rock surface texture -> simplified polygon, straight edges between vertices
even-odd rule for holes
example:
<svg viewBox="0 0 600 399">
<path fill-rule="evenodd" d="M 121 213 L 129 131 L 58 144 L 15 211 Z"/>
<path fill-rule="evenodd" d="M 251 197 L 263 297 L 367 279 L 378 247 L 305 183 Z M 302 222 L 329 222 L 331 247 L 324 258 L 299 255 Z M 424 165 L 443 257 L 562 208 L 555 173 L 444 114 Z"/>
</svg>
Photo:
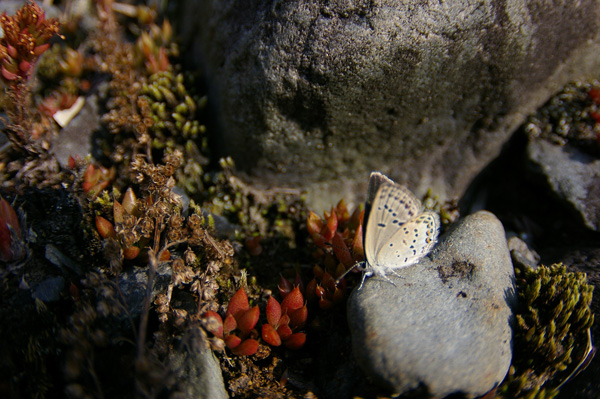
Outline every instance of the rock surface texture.
<svg viewBox="0 0 600 399">
<path fill-rule="evenodd" d="M 544 182 L 548 187 L 573 213 L 578 215 L 580 219 L 588 229 L 600 231 L 600 159 L 586 153 L 571 145 L 559 145 L 543 139 L 533 139 L 528 142 L 527 149 L 528 165 L 538 178 Z"/>
<path fill-rule="evenodd" d="M 430 255 L 414 266 L 397 270 L 401 277 L 388 275 L 395 285 L 376 277 L 368 278 L 361 290 L 354 290 L 348 302 L 348 320 L 352 337 L 354 354 L 358 362 L 376 382 L 396 393 L 402 393 L 416 389 L 424 390 L 437 399 L 459 391 L 470 397 L 482 395 L 497 386 L 504 378 L 510 365 L 512 356 L 511 305 L 515 302 L 514 273 L 502 225 L 492 213 L 481 211 L 458 222 L 454 228 L 443 236 Z"/>
<path fill-rule="evenodd" d="M 331 192 L 349 199 L 361 192 L 368 171 L 380 170 L 420 195 L 430 186 L 442 197 L 462 194 L 473 177 L 496 156 L 513 130 L 532 112 L 568 81 L 597 75 L 600 64 L 600 10 L 597 0 L 566 1 L 534 0 L 498 1 L 494 0 L 469 0 L 437 2 L 383 0 L 378 2 L 360 0 L 340 1 L 301 0 L 296 2 L 224 0 L 189 0 L 180 4 L 177 17 L 182 37 L 189 39 L 185 53 L 205 72 L 216 125 L 210 127 L 222 155 L 232 155 L 240 170 L 249 172 L 266 185 L 303 186 L 309 189 L 314 206 L 332 203 Z"/>
</svg>

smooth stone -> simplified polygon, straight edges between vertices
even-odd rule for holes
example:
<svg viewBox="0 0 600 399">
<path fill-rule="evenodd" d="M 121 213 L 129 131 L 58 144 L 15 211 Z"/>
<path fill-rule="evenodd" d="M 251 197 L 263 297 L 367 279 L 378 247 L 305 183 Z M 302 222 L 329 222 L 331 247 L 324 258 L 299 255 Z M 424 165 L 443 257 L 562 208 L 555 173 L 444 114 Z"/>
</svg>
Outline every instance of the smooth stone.
<svg viewBox="0 0 600 399">
<path fill-rule="evenodd" d="M 457 1 L 387 0 L 372 2 L 361 0 L 302 0 L 287 2 L 269 0 L 249 3 L 241 0 L 184 0 L 176 2 L 174 16 L 186 49 L 182 54 L 204 72 L 209 100 L 209 131 L 221 153 L 232 156 L 239 170 L 248 172 L 255 182 L 268 187 L 305 187 L 312 209 L 326 209 L 342 197 L 353 202 L 364 189 L 365 178 L 371 170 L 381 170 L 397 182 L 407 185 L 418 197 L 430 188 L 441 198 L 460 197 L 476 175 L 495 158 L 514 130 L 565 83 L 597 76 L 600 65 L 600 39 L 599 8 L 596 0 L 565 1 L 559 2 L 531 0 L 496 1 L 466 0 Z"/>
<path fill-rule="evenodd" d="M 515 304 L 514 273 L 502 223 L 488 211 L 480 211 L 461 220 L 442 236 L 431 254 L 413 266 L 396 270 L 401 277 L 391 274 L 387 275 L 394 284 L 377 277 L 368 278 L 361 290 L 355 289 L 349 298 L 347 315 L 352 338 L 354 355 L 367 374 L 377 383 L 395 393 L 403 393 L 414 390 L 424 390 L 437 399 L 460 391 L 468 397 L 480 396 L 497 386 L 504 378 L 511 363 L 512 355 L 511 304 Z"/>
<path fill-rule="evenodd" d="M 561 199 L 564 205 L 578 215 L 583 224 L 588 228 L 600 232 L 600 159 L 585 153 L 570 144 L 560 145 L 544 139 L 531 139 L 527 145 L 527 153 L 530 169 L 541 178 L 557 197 Z"/>
</svg>

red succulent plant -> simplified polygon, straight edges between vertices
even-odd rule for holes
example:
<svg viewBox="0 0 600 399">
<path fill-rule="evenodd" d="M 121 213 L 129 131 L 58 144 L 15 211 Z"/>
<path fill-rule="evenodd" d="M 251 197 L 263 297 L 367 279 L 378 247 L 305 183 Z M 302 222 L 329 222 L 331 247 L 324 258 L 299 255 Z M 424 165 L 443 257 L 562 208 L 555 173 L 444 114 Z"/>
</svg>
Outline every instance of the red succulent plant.
<svg viewBox="0 0 600 399">
<path fill-rule="evenodd" d="M 16 15 L 10 17 L 3 12 L 0 16 L 0 24 L 4 33 L 0 40 L 0 76 L 6 82 L 12 82 L 20 80 L 25 80 L 32 74 L 37 58 L 50 47 L 49 41 L 51 37 L 58 34 L 59 28 L 59 21 L 53 18 L 45 20 L 45 13 L 35 2 L 31 1 L 17 11 Z"/>
<path fill-rule="evenodd" d="M 231 350 L 233 354 L 249 356 L 254 354 L 258 349 L 259 344 L 255 337 L 259 336 L 254 328 L 258 321 L 260 312 L 258 306 L 250 308 L 247 295 L 241 287 L 230 300 L 224 321 L 219 314 L 213 311 L 208 311 L 202 316 L 205 318 L 211 318 L 217 323 L 209 323 L 212 327 L 208 330 L 217 337 L 223 339 L 227 347 Z"/>
<path fill-rule="evenodd" d="M 283 342 L 283 345 L 290 349 L 298 349 L 302 347 L 306 340 L 306 334 L 303 332 L 293 332 L 294 330 L 301 329 L 306 323 L 308 313 L 304 298 L 297 285 L 286 295 L 281 304 L 277 300 L 272 297 L 269 298 L 266 309 L 267 323 L 262 326 L 262 337 L 264 341 L 273 346 L 280 346 Z"/>
<path fill-rule="evenodd" d="M 203 316 L 205 322 L 205 328 L 215 336 L 223 340 L 226 347 L 230 349 L 233 354 L 247 356 L 255 354 L 259 348 L 258 333 L 255 327 L 261 314 L 258 306 L 250 307 L 247 295 L 241 287 L 230 300 L 224 321 L 219 314 L 213 311 L 207 311 Z M 273 346 L 283 345 L 290 349 L 300 349 L 306 341 L 306 333 L 297 331 L 305 325 L 308 313 L 304 298 L 297 285 L 286 295 L 281 304 L 271 296 L 268 300 L 266 310 L 267 323 L 262 326 L 262 338 L 266 344 Z"/>
<path fill-rule="evenodd" d="M 309 214 L 307 222 L 307 229 L 318 249 L 313 255 L 321 264 L 313 267 L 314 278 L 308 284 L 306 288 L 306 295 L 309 300 L 317 299 L 321 309 L 328 309 L 342 301 L 345 295 L 346 284 L 344 279 L 336 280 L 357 263 L 364 260 L 363 235 L 363 223 L 364 211 L 358 207 L 351 215 L 343 199 L 329 212 L 324 212 L 323 219 L 313 212 Z"/>
<path fill-rule="evenodd" d="M 87 193 L 94 197 L 96 196 L 109 185 L 110 181 L 115 178 L 115 171 L 114 166 L 108 169 L 101 166 L 97 167 L 90 163 L 87 168 L 84 174 L 83 179 L 83 190 Z"/>
</svg>

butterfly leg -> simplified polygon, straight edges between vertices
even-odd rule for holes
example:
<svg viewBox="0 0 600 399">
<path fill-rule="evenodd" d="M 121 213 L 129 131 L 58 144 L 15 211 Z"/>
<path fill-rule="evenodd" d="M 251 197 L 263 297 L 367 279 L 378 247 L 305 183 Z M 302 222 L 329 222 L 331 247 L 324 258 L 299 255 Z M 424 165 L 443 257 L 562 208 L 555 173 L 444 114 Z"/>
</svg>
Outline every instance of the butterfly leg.
<svg viewBox="0 0 600 399">
<path fill-rule="evenodd" d="M 398 286 L 385 274 L 389 272 L 390 272 L 394 274 L 396 276 L 403 279 L 404 278 L 394 271 L 394 269 L 390 268 L 385 268 L 385 271 L 381 270 L 375 274 L 385 280 L 391 284 L 395 286 Z"/>
<path fill-rule="evenodd" d="M 366 268 L 363 268 L 363 270 L 365 270 L 362 276 L 361 282 L 358 288 L 358 290 L 361 290 L 365 281 L 366 278 L 371 276 L 373 275 L 373 271 L 371 270 L 366 270 Z"/>
<path fill-rule="evenodd" d="M 399 278 L 404 279 L 404 277 L 403 277 L 396 272 L 395 271 L 394 269 L 390 268 L 388 268 L 387 271 L 389 271 Z"/>
<path fill-rule="evenodd" d="M 381 274 L 381 277 L 388 282 L 395 286 L 396 286 L 396 284 L 384 274 Z M 394 275 L 395 273 L 398 277 L 397 273 L 394 272 Z"/>
</svg>

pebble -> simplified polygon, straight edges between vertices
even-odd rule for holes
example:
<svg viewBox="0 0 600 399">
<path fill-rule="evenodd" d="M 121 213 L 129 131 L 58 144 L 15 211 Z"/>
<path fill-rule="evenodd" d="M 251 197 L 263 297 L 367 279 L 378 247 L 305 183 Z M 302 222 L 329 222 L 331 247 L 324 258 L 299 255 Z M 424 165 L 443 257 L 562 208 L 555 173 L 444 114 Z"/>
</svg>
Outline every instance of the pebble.
<svg viewBox="0 0 600 399">
<path fill-rule="evenodd" d="M 494 215 L 486 211 L 480 211 L 461 220 L 443 236 L 430 254 L 414 266 L 396 270 L 401 277 L 387 274 L 394 284 L 377 277 L 368 278 L 361 290 L 355 289 L 349 299 L 347 313 L 355 357 L 366 373 L 377 383 L 395 393 L 414 391 L 426 392 L 436 399 L 460 392 L 470 397 L 483 395 L 501 383 L 511 365 L 512 353 L 511 306 L 515 303 L 514 272 L 502 224 Z"/>
</svg>

